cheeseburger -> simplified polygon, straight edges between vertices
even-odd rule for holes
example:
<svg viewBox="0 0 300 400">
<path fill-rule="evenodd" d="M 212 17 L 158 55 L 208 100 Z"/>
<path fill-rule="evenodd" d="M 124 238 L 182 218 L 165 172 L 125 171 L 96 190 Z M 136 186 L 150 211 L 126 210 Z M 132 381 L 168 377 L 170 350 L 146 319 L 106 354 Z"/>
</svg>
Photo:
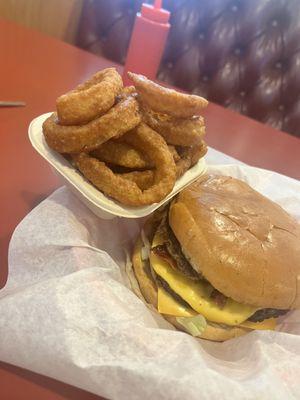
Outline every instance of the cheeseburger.
<svg viewBox="0 0 300 400">
<path fill-rule="evenodd" d="M 279 206 L 254 190 L 242 181 L 230 177 L 206 175 L 181 192 L 169 205 L 155 214 L 145 225 L 135 245 L 133 256 L 133 268 L 141 292 L 146 302 L 151 304 L 171 323 L 177 328 L 198 337 L 218 341 L 222 341 L 242 335 L 255 329 L 271 330 L 275 328 L 277 318 L 292 309 L 300 308 L 300 227 L 294 219 Z"/>
</svg>

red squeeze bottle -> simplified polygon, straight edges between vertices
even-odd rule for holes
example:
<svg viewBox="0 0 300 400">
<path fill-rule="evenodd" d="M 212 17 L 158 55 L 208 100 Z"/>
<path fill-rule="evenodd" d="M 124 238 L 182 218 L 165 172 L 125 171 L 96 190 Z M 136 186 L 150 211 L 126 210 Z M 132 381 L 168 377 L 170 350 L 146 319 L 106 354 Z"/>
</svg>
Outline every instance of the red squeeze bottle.
<svg viewBox="0 0 300 400">
<path fill-rule="evenodd" d="M 153 80 L 155 79 L 164 49 L 167 37 L 170 27 L 169 20 L 170 16 L 170 12 L 162 8 L 162 0 L 155 0 L 154 6 L 143 3 L 142 5 L 141 12 L 137 14 L 130 42 L 123 74 L 123 80 L 125 85 L 129 85 L 132 84 L 127 75 L 128 71 L 142 74 Z"/>
</svg>

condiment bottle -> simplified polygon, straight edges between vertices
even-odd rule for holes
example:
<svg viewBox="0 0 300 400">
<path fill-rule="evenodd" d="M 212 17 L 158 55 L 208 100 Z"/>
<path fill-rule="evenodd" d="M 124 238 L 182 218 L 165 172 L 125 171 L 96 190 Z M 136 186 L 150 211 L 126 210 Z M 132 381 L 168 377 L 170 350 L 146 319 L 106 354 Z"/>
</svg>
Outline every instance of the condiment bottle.
<svg viewBox="0 0 300 400">
<path fill-rule="evenodd" d="M 170 27 L 169 20 L 170 16 L 170 12 L 162 8 L 162 0 L 155 0 L 154 5 L 142 4 L 141 12 L 137 14 L 130 42 L 123 74 L 123 80 L 125 85 L 129 85 L 131 83 L 127 76 L 128 71 L 142 74 L 153 80 L 155 79 L 159 66 L 164 49 L 167 37 Z"/>
</svg>

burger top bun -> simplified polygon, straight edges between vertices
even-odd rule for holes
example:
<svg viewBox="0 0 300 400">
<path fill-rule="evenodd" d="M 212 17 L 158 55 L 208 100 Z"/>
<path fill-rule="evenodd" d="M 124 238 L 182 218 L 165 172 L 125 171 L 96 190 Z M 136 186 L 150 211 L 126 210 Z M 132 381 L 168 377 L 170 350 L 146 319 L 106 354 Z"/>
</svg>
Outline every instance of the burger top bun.
<svg viewBox="0 0 300 400">
<path fill-rule="evenodd" d="M 169 224 L 181 245 L 183 252 L 195 270 L 202 274 L 213 286 L 225 295 L 239 302 L 263 308 L 287 309 L 300 307 L 300 226 L 291 216 L 278 205 L 263 196 L 243 182 L 232 177 L 207 175 L 181 192 L 171 205 L 169 213 Z"/>
</svg>

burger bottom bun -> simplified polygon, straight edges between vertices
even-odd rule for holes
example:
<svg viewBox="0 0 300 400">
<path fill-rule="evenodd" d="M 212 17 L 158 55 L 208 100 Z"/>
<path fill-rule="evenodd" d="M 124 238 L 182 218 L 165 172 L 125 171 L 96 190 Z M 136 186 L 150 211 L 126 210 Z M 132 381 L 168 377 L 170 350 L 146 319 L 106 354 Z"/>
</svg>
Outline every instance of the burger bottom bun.
<svg viewBox="0 0 300 400">
<path fill-rule="evenodd" d="M 135 243 L 132 260 L 134 272 L 137 280 L 139 284 L 140 290 L 144 298 L 146 303 L 150 304 L 157 309 L 157 287 L 155 282 L 152 277 L 150 267 L 149 260 L 143 261 L 141 257 L 141 250 L 144 245 L 141 237 L 141 235 Z M 207 320 L 207 326 L 205 330 L 201 335 L 201 339 L 205 339 L 213 341 L 222 341 L 241 336 L 252 330 L 236 326 L 233 327 L 229 326 L 225 328 L 216 324 L 212 325 Z M 146 224 L 144 227 L 144 231 L 146 236 L 151 243 L 155 230 L 159 221 L 151 219 Z M 182 325 L 178 323 L 175 316 L 162 314 L 163 317 L 176 328 L 181 331 L 184 331 L 188 333 Z"/>
</svg>

